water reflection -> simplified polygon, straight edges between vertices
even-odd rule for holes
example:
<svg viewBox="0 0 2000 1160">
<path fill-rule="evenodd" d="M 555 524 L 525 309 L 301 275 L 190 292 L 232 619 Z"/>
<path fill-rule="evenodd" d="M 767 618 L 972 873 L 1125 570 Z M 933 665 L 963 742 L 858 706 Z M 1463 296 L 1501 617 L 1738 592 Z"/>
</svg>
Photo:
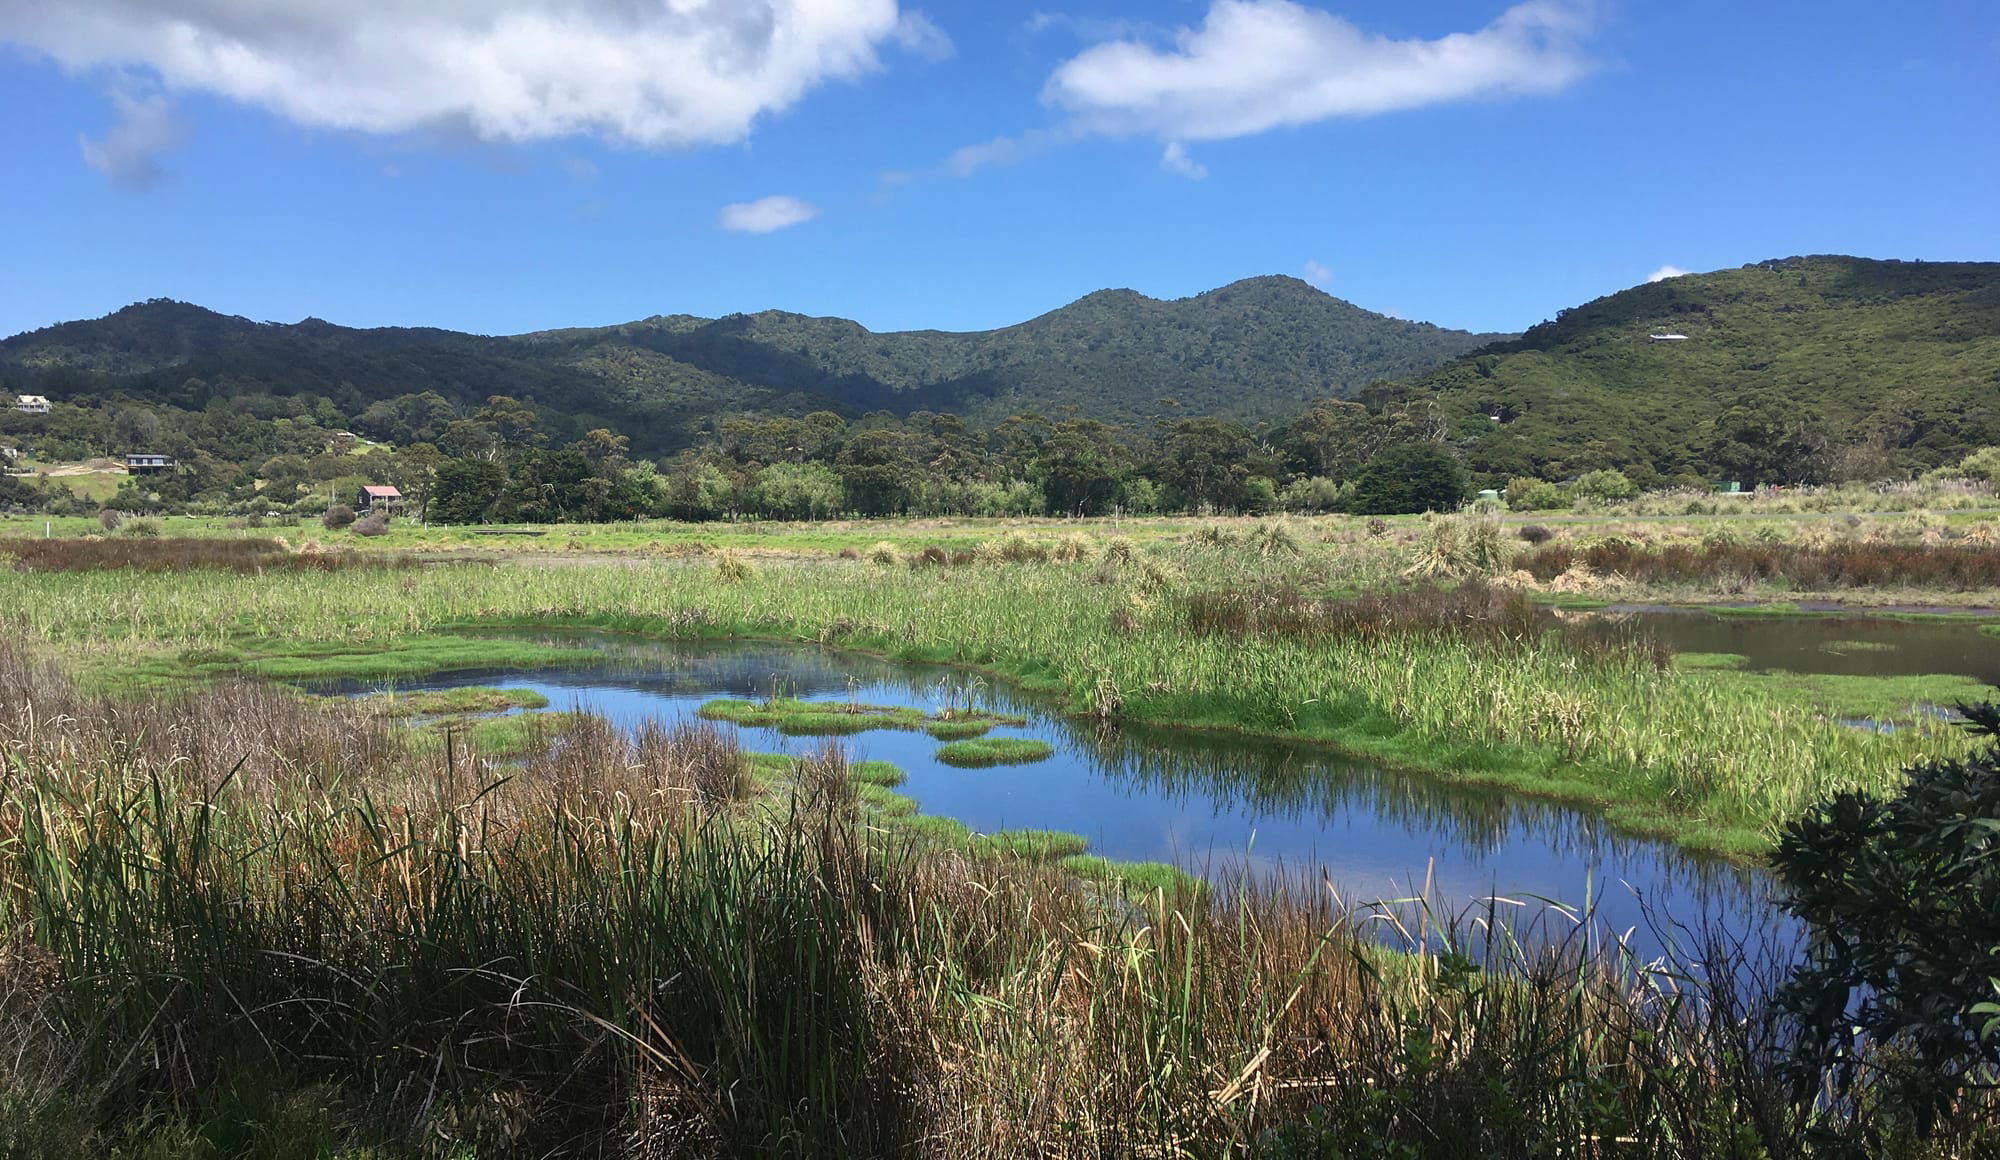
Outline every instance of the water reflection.
<svg viewBox="0 0 2000 1160">
<path fill-rule="evenodd" d="M 1260 742 L 1227 734 L 1139 727 L 1104 730 L 1060 714 L 1056 705 L 949 667 L 908 665 L 806 647 L 748 644 L 695 648 L 626 637 L 565 634 L 562 643 L 587 642 L 598 654 L 594 663 L 565 669 L 459 672 L 400 688 L 495 684 L 536 689 L 558 708 L 583 707 L 624 725 L 688 717 L 710 697 L 766 695 L 940 708 L 949 699 L 1025 716 L 1029 724 L 991 734 L 1044 739 L 1056 749 L 1052 759 L 1024 766 L 965 771 L 936 761 L 937 741 L 920 733 L 875 732 L 842 739 L 860 757 L 894 762 L 910 775 L 902 789 L 927 813 L 952 816 L 983 832 L 1011 826 L 1062 829 L 1085 835 L 1093 851 L 1113 858 L 1170 860 L 1211 875 L 1253 872 L 1327 878 L 1350 901 L 1400 897 L 1427 889 L 1437 908 L 1453 911 L 1487 896 L 1594 905 L 1598 918 L 1616 930 L 1651 925 L 1650 907 L 1681 923 L 1713 919 L 1738 932 L 1782 929 L 1763 874 L 1615 831 L 1597 817 L 1549 803 L 1376 768 L 1311 747 Z M 800 752 L 819 742 L 746 727 L 742 742 L 752 750 Z"/>
</svg>

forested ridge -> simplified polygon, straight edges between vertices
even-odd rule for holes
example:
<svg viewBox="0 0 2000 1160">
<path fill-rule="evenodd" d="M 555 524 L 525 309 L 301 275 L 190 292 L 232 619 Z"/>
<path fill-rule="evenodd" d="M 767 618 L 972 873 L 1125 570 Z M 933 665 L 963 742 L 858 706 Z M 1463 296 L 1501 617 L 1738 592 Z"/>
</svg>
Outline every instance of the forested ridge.
<svg viewBox="0 0 2000 1160">
<path fill-rule="evenodd" d="M 1021 412 L 1069 406 L 1105 423 L 1145 423 L 1166 412 L 1275 422 L 1320 398 L 1351 395 L 1370 381 L 1425 371 L 1494 338 L 1370 314 L 1293 278 L 1253 278 L 1190 298 L 1163 302 L 1126 290 L 1102 291 L 1019 325 L 991 331 L 874 333 L 851 321 L 771 311 L 712 319 L 665 315 L 621 325 L 493 338 L 429 329 L 349 329 L 310 318 L 294 325 L 259 323 L 164 299 L 131 306 L 100 319 L 61 324 L 0 341 L 0 386 L 63 400 L 115 396 L 197 410 L 220 398 L 269 415 L 296 409 L 288 400 L 324 398 L 359 425 L 374 404 L 430 391 L 463 408 L 500 394 L 530 401 L 554 432 L 572 436 L 606 425 L 627 433 L 638 450 L 657 455 L 690 446 L 725 415 L 945 411 L 985 424 Z"/>
<path fill-rule="evenodd" d="M 1642 285 L 1596 300 L 1432 372 L 1365 394 L 1371 404 L 1423 402 L 1438 405 L 1469 470 L 1494 479 L 1528 475 L 1558 480 L 1597 469 L 1620 468 L 1637 479 L 1716 478 L 1783 484 L 1903 477 L 1954 461 L 1975 447 L 2000 443 L 2000 263 L 1896 262 L 1818 255 L 1780 260 Z M 1655 334 L 1684 335 L 1684 341 L 1652 341 Z"/>
<path fill-rule="evenodd" d="M 2000 264 L 1889 262 L 1813 256 L 1645 284 L 1577 307 L 1518 336 L 1478 336 L 1373 316 L 1290 278 L 1258 278 L 1177 302 L 1106 290 L 1016 327 L 980 333 L 872 333 L 849 321 L 770 312 L 714 320 L 667 315 L 618 326 L 489 338 L 438 330 L 263 324 L 161 300 L 0 341 L 0 394 L 48 394 L 50 414 L 0 409 L 0 443 L 28 468 L 143 450 L 177 457 L 174 475 L 120 483 L 115 506 L 253 512 L 322 507 L 361 482 L 389 480 L 454 522 L 761 515 L 1102 513 L 1170 510 L 1385 512 L 1453 507 L 1478 488 L 1506 488 L 1508 505 L 1524 510 L 1653 487 L 1890 481 L 1973 462 L 1985 479 L 2000 441 Z M 0 505 L 63 511 L 69 493 L 19 475 L 0 479 Z"/>
</svg>

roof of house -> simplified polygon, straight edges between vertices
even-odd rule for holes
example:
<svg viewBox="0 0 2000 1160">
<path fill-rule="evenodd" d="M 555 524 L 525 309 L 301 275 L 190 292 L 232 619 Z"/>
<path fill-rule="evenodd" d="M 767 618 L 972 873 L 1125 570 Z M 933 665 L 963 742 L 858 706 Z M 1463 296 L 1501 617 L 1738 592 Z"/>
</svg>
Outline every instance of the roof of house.
<svg viewBox="0 0 2000 1160">
<path fill-rule="evenodd" d="M 363 493 L 373 498 L 401 498 L 401 493 L 396 487 L 385 485 L 367 485 L 362 488 Z"/>
</svg>

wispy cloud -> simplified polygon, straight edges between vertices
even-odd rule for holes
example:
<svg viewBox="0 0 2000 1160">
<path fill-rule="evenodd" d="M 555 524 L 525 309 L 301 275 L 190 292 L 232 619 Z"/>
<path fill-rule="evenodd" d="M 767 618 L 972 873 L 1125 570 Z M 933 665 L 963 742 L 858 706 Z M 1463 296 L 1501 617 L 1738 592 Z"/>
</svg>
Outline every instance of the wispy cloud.
<svg viewBox="0 0 2000 1160">
<path fill-rule="evenodd" d="M 114 92 L 111 97 L 118 120 L 101 138 L 80 137 L 79 142 L 84 163 L 121 187 L 140 191 L 153 187 L 164 174 L 158 157 L 180 145 L 186 134 L 165 96 L 137 96 Z"/>
<path fill-rule="evenodd" d="M 1530 0 L 1510 8 L 1484 28 L 1434 39 L 1400 39 L 1371 35 L 1339 16 L 1288 0 L 1214 0 L 1200 26 L 1177 30 L 1169 48 L 1129 38 L 1091 46 L 1056 69 L 1044 89 L 1044 100 L 1093 131 L 1114 135 L 1149 134 L 1168 140 L 1197 141 L 1235 137 L 1341 117 L 1363 117 L 1469 99 L 1558 92 L 1579 80 L 1591 67 L 1578 46 L 1590 23 L 1586 9 L 1568 0 Z"/>
<path fill-rule="evenodd" d="M 1325 265 L 1317 260 L 1309 259 L 1304 263 L 1303 273 L 1305 280 L 1317 286 L 1323 287 L 1331 282 L 1333 275 L 1331 270 Z"/>
<path fill-rule="evenodd" d="M 1651 284 L 1688 275 L 1689 271 L 1670 264 L 1659 268 L 1647 276 L 1646 283 Z"/>
<path fill-rule="evenodd" d="M 820 212 L 818 208 L 798 198 L 786 195 L 775 195 L 749 202 L 726 205 L 719 211 L 718 225 L 725 230 L 754 233 L 767 233 L 791 227 L 815 218 Z"/>
<path fill-rule="evenodd" d="M 1182 143 L 1176 141 L 1167 143 L 1160 162 L 1161 167 L 1166 171 L 1191 180 L 1201 180 L 1208 176 L 1208 171 L 1206 166 L 1194 160 Z"/>
<path fill-rule="evenodd" d="M 956 47 L 952 40 L 929 16 L 919 10 L 911 9 L 903 12 L 895 26 L 894 37 L 900 47 L 926 60 L 935 63 L 950 59 L 956 54 Z"/>
</svg>

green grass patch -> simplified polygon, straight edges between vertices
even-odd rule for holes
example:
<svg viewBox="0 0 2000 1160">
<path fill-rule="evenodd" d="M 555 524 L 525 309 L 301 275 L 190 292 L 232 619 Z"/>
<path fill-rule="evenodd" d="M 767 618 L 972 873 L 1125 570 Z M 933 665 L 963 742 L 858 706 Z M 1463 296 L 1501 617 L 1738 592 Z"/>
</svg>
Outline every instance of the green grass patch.
<svg viewBox="0 0 2000 1160">
<path fill-rule="evenodd" d="M 1200 880 L 1171 864 L 1157 861 L 1125 861 L 1109 859 L 1099 855 L 1079 853 L 1064 857 L 1058 862 L 1059 868 L 1083 878 L 1120 886 L 1129 891 L 1148 894 L 1162 892 L 1172 895 L 1198 890 L 1203 886 Z"/>
<path fill-rule="evenodd" d="M 938 760 L 946 764 L 964 768 L 984 767 L 1008 764 L 1025 764 L 1045 760 L 1053 754 L 1053 748 L 1048 743 L 1030 739 L 980 739 L 954 742 L 941 746 L 936 755 Z"/>
<path fill-rule="evenodd" d="M 1012 857 L 1030 861 L 1045 862 L 1081 854 L 1088 848 L 1088 842 L 1083 836 L 1069 832 L 1039 829 L 1003 829 L 990 834 L 980 835 L 972 840 L 971 850 L 975 855 Z"/>
<path fill-rule="evenodd" d="M 294 683 L 349 679 L 412 677 L 459 669 L 549 667 L 587 662 L 598 657 L 592 649 L 554 647 L 516 640 L 432 634 L 359 644 L 348 642 L 314 642 L 247 649 L 241 661 L 187 666 L 200 676 L 219 676 L 243 673 Z"/>
<path fill-rule="evenodd" d="M 889 818 L 894 833 L 904 837 L 962 851 L 969 849 L 973 839 L 972 831 L 963 823 L 953 818 L 937 815 L 914 814 Z"/>
<path fill-rule="evenodd" d="M 469 746 L 482 758 L 512 758 L 532 755 L 540 743 L 554 732 L 583 718 L 585 714 L 566 712 L 532 712 L 468 722 L 461 720 L 434 723 L 412 731 L 410 738 L 410 749 L 419 755 L 442 754 L 448 733 L 455 745 Z"/>
<path fill-rule="evenodd" d="M 954 710 L 948 715 L 931 716 L 917 708 L 776 698 L 760 701 L 724 698 L 706 702 L 697 712 L 702 717 L 746 727 L 771 728 L 785 736 L 840 736 L 878 730 L 926 731 L 941 738 L 979 736 L 997 724 L 1023 725 L 1026 719 L 972 710 Z"/>
<path fill-rule="evenodd" d="M 1824 643 L 1820 647 L 1820 651 L 1840 655 L 1863 653 L 1882 653 L 1895 651 L 1897 646 L 1889 642 L 1853 640 L 1843 640 Z"/>
<path fill-rule="evenodd" d="M 513 710 L 533 710 L 547 708 L 550 700 L 540 693 L 526 689 L 507 689 L 485 686 L 468 686 L 451 689 L 400 693 L 392 690 L 357 699 L 359 704 L 377 715 L 394 718 L 461 716 L 504 713 Z"/>
<path fill-rule="evenodd" d="M 1687 652 L 1676 654 L 1674 659 L 1677 666 L 1683 669 L 1731 670 L 1740 669 L 1748 663 L 1748 657 L 1742 654 L 1720 653 Z"/>
<path fill-rule="evenodd" d="M 917 807 L 916 799 L 895 792 L 881 785 L 865 782 L 857 786 L 856 793 L 857 799 L 864 808 L 882 817 L 897 818 L 915 814 Z"/>
<path fill-rule="evenodd" d="M 1784 671 L 1716 671 L 1712 678 L 1741 694 L 1812 707 L 1841 718 L 1860 718 L 1886 722 L 1911 722 L 1933 714 L 1926 711 L 1929 707 L 1949 707 L 1961 701 L 1976 701 L 1991 694 L 1993 689 L 1977 679 L 1955 675 L 1925 675 L 1875 676 L 1799 673 Z"/>
<path fill-rule="evenodd" d="M 900 785 L 906 780 L 906 773 L 899 767 L 886 761 L 872 760 L 852 764 L 849 768 L 850 775 L 854 780 L 867 784 L 885 787 L 892 787 Z"/>
</svg>

